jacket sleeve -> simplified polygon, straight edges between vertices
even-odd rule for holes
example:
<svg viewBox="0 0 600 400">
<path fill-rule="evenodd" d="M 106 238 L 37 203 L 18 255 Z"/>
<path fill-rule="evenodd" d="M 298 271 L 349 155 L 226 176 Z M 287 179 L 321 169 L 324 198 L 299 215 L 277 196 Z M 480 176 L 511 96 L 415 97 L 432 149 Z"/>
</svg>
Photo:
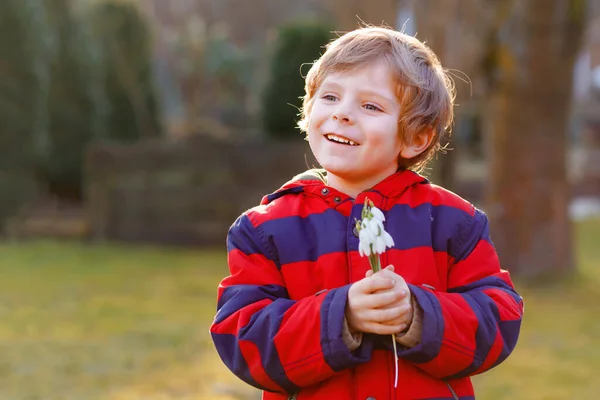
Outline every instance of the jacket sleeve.
<svg viewBox="0 0 600 400">
<path fill-rule="evenodd" d="M 248 215 L 242 215 L 232 226 L 227 237 L 229 275 L 219 284 L 217 312 L 210 329 L 212 339 L 222 360 L 233 373 L 248 384 L 266 391 L 291 393 L 329 378 L 339 371 L 369 360 L 373 343 L 365 340 L 357 350 L 350 351 L 343 339 L 344 318 L 349 286 L 340 287 L 297 300 L 290 300 L 286 287 L 286 283 L 279 269 L 276 252 L 270 241 Z"/>
<path fill-rule="evenodd" d="M 414 363 L 421 369 L 433 376 L 442 379 L 451 379 L 479 374 L 496 366 L 506 359 L 515 347 L 519 334 L 523 310 L 523 299 L 516 293 L 508 272 L 500 268 L 499 260 L 490 238 L 487 216 L 475 208 L 473 214 L 468 216 L 468 223 L 463 223 L 449 243 L 449 251 L 455 259 L 449 267 L 447 292 L 436 291 L 426 286 L 409 285 L 412 294 L 423 311 L 422 332 L 420 342 L 412 348 L 399 348 L 399 356 Z"/>
</svg>

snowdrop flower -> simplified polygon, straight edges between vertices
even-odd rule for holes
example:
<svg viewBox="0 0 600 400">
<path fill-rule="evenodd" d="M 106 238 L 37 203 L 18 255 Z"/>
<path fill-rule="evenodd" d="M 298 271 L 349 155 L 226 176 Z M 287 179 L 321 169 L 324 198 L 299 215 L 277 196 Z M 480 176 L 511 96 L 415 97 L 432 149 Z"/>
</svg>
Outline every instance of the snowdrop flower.
<svg viewBox="0 0 600 400">
<path fill-rule="evenodd" d="M 371 268 L 373 272 L 377 272 L 381 270 L 381 265 L 379 256 L 384 253 L 386 249 L 394 246 L 394 241 L 390 234 L 385 231 L 383 224 L 385 220 L 385 216 L 370 200 L 366 199 L 362 212 L 362 220 L 356 222 L 356 228 L 359 233 L 359 243 L 358 250 L 360 255 L 368 257 Z M 397 387 L 398 377 L 398 360 L 395 336 L 392 335 L 395 363 L 395 376 L 394 387 Z"/>
<path fill-rule="evenodd" d="M 360 255 L 369 257 L 370 264 L 374 272 L 380 271 L 379 255 L 383 254 L 387 248 L 393 247 L 394 243 L 393 239 L 389 233 L 385 231 L 383 224 L 385 220 L 385 216 L 371 201 L 367 199 L 362 212 L 362 220 L 356 222 L 356 227 L 359 233 L 359 244 L 358 249 Z"/>
</svg>

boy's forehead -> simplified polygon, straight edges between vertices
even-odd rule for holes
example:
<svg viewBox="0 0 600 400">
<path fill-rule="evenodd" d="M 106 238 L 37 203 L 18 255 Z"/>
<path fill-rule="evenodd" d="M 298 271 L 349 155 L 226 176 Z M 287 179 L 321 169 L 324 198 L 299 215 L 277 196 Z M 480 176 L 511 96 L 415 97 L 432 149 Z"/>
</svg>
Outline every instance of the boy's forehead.
<svg viewBox="0 0 600 400">
<path fill-rule="evenodd" d="M 365 83 L 369 84 L 373 84 L 379 87 L 387 87 L 395 93 L 399 81 L 387 64 L 380 62 L 372 62 L 350 68 L 338 69 L 333 69 L 325 74 L 320 86 L 345 86 L 349 80 L 358 78 Z"/>
</svg>

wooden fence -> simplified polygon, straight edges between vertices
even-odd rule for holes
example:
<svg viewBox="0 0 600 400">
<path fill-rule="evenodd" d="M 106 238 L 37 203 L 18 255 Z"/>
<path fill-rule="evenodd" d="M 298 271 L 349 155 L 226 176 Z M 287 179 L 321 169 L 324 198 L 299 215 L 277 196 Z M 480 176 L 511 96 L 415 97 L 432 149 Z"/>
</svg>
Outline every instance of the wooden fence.
<svg viewBox="0 0 600 400">
<path fill-rule="evenodd" d="M 86 156 L 86 203 L 92 238 L 101 239 L 196 245 L 224 245 L 228 228 L 241 212 L 257 204 L 265 193 L 273 191 L 297 174 L 308 168 L 317 165 L 306 142 L 263 143 L 259 142 L 237 143 L 221 141 L 200 135 L 188 141 L 150 141 L 129 146 L 115 145 L 96 145 L 90 148 Z"/>
</svg>

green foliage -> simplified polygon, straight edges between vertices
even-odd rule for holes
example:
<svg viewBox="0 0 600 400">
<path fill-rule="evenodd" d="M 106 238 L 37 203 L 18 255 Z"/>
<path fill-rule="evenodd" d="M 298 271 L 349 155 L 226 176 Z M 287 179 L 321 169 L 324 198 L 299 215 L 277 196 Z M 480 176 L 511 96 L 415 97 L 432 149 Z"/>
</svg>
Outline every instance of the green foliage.
<svg viewBox="0 0 600 400">
<path fill-rule="evenodd" d="M 131 142 L 143 137 L 150 137 L 158 135 L 161 129 L 158 102 L 152 74 L 152 38 L 148 24 L 134 3 L 128 2 L 106 0 L 93 5 L 87 15 L 95 39 L 99 42 L 103 56 L 104 88 L 108 101 L 107 138 L 123 142 Z"/>
<path fill-rule="evenodd" d="M 295 136 L 299 137 L 297 125 L 299 110 L 302 104 L 301 97 L 304 93 L 304 82 L 303 75 L 307 72 L 309 67 L 303 64 L 311 63 L 317 59 L 324 50 L 324 45 L 328 43 L 332 36 L 330 28 L 323 23 L 316 21 L 299 21 L 285 26 L 280 29 L 272 54 L 269 78 L 263 97 L 262 105 L 263 113 L 263 125 L 266 132 L 270 137 L 281 139 L 291 138 Z"/>
<path fill-rule="evenodd" d="M 0 3 L 0 47 L 4 50 L 0 74 L 0 165 L 2 188 L 0 206 L 6 215 L 13 211 L 3 206 L 5 202 L 13 205 L 25 200 L 15 183 L 25 177 L 33 177 L 52 193 L 65 197 L 79 198 L 81 194 L 84 151 L 90 142 L 97 139 L 111 139 L 130 142 L 141 137 L 157 135 L 160 131 L 157 101 L 152 82 L 151 34 L 138 9 L 130 2 L 117 3 L 107 0 L 84 6 L 71 0 L 7 0 Z M 10 195 L 10 200 L 2 201 Z"/>
<path fill-rule="evenodd" d="M 47 105 L 49 142 L 45 147 L 45 152 L 38 159 L 36 165 L 40 179 L 48 186 L 51 191 L 61 196 L 79 197 L 81 190 L 83 154 L 85 148 L 90 141 L 103 135 L 106 129 L 106 101 L 103 94 L 102 68 L 99 64 L 99 46 L 90 33 L 85 22 L 72 8 L 70 0 L 49 0 L 45 3 L 55 38 L 53 46 L 54 57 L 49 70 L 51 81 Z M 37 40 L 45 40 L 41 36 Z"/>
<path fill-rule="evenodd" d="M 40 1 L 32 0 L 5 0 L 0 3 L 0 46 L 3 55 L 0 67 L 0 227 L 5 218 L 11 215 L 35 193 L 35 185 L 33 166 L 43 156 L 49 140 L 47 103 L 49 99 L 50 67 L 53 58 L 52 49 L 53 37 L 45 9 Z"/>
</svg>

